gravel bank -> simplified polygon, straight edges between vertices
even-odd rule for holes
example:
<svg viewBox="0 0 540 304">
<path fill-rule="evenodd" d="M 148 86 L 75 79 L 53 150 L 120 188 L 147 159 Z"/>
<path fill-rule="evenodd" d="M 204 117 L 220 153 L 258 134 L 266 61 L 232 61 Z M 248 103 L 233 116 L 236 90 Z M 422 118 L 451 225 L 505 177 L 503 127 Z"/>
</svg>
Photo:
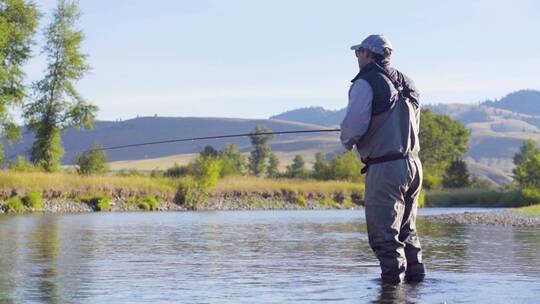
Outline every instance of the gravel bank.
<svg viewBox="0 0 540 304">
<path fill-rule="evenodd" d="M 470 224 L 493 225 L 505 226 L 522 227 L 529 227 L 540 228 L 540 217 L 523 214 L 515 211 L 507 211 L 481 212 L 471 212 L 448 214 L 426 216 L 420 217 L 423 219 L 433 221 L 456 224 Z"/>
</svg>

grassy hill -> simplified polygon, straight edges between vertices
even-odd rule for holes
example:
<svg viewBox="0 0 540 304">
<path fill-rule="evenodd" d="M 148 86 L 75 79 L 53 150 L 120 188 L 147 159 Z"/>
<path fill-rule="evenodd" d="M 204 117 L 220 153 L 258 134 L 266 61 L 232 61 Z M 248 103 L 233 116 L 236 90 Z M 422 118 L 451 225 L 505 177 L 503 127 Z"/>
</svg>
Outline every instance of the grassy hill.
<svg viewBox="0 0 540 304">
<path fill-rule="evenodd" d="M 62 136 L 65 152 L 62 163 L 66 165 L 72 164 L 76 154 L 90 148 L 94 142 L 104 146 L 114 146 L 172 139 L 244 133 L 250 133 L 257 124 L 265 125 L 274 131 L 297 130 L 308 130 L 326 128 L 321 126 L 288 121 L 259 119 L 204 118 L 186 117 L 143 117 L 118 122 L 104 121 L 97 121 L 93 130 L 78 131 L 73 129 L 63 132 Z M 161 167 L 171 167 L 175 161 L 182 163 L 190 159 L 191 154 L 200 152 L 207 144 L 219 149 L 230 143 L 237 144 L 243 153 L 251 150 L 251 145 L 248 137 L 234 138 L 174 143 L 130 148 L 108 151 L 109 160 L 113 162 L 115 169 L 117 162 L 126 168 L 126 161 L 158 159 L 147 162 L 135 162 L 147 168 Z M 329 153 L 337 153 L 342 150 L 338 140 L 339 133 L 323 133 L 279 135 L 271 144 L 272 150 L 282 153 L 285 160 L 297 153 L 304 153 L 308 151 L 323 151 Z M 6 144 L 6 158 L 11 161 L 18 155 L 28 155 L 28 151 L 34 139 L 31 133 L 25 132 L 21 142 L 11 147 Z M 159 164 L 154 166 L 153 161 Z"/>
</svg>

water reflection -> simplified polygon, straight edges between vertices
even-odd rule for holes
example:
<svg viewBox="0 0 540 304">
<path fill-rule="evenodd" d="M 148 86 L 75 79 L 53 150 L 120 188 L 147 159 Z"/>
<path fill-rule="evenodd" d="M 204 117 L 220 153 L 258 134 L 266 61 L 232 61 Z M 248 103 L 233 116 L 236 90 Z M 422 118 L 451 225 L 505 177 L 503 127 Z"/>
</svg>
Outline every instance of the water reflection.
<svg viewBox="0 0 540 304">
<path fill-rule="evenodd" d="M 419 284 L 385 285 L 380 284 L 378 263 L 369 246 L 362 212 L 348 211 L 325 211 L 321 212 L 229 212 L 207 213 L 134 213 L 0 217 L 0 302 L 45 302 L 49 303 L 82 302 L 103 303 L 126 302 L 179 302 L 282 303 L 323 301 L 361 303 L 451 302 L 486 300 L 479 295 L 488 295 L 492 302 L 504 302 L 514 298 L 524 303 L 531 302 L 540 291 L 537 282 L 540 275 L 540 230 L 500 227 L 454 225 L 417 221 L 429 273 L 427 280 Z"/>
</svg>

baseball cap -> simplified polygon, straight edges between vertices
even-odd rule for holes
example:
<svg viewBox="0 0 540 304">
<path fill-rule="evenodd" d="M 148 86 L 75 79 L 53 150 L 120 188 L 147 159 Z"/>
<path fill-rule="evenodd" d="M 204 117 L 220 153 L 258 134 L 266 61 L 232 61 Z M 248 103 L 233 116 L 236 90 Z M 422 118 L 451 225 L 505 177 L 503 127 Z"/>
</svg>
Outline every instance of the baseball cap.
<svg viewBox="0 0 540 304">
<path fill-rule="evenodd" d="M 363 40 L 361 44 L 351 46 L 351 50 L 357 50 L 361 48 L 363 48 L 375 53 L 379 54 L 384 55 L 384 49 L 387 48 L 392 49 L 392 46 L 390 40 L 383 35 L 371 35 L 369 36 Z"/>
</svg>

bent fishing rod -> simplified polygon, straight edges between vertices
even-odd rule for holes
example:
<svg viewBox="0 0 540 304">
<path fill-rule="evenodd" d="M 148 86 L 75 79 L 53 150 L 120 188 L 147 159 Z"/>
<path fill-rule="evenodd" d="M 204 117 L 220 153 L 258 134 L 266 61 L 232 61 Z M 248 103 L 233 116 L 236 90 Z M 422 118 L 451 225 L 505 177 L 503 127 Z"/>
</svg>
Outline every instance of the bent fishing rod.
<svg viewBox="0 0 540 304">
<path fill-rule="evenodd" d="M 313 133 L 334 132 L 338 132 L 342 129 L 337 128 L 335 129 L 326 129 L 304 130 L 291 130 L 287 131 L 265 132 L 256 133 L 256 132 L 245 133 L 224 135 L 211 136 L 199 137 L 185 138 L 156 141 L 115 146 L 91 149 L 83 151 L 83 153 L 91 151 L 100 151 L 120 149 L 134 147 L 153 145 L 169 143 L 204 140 L 217 139 L 240 137 L 244 137 L 256 135 L 258 136 L 263 135 L 275 135 L 292 134 Z"/>
</svg>

